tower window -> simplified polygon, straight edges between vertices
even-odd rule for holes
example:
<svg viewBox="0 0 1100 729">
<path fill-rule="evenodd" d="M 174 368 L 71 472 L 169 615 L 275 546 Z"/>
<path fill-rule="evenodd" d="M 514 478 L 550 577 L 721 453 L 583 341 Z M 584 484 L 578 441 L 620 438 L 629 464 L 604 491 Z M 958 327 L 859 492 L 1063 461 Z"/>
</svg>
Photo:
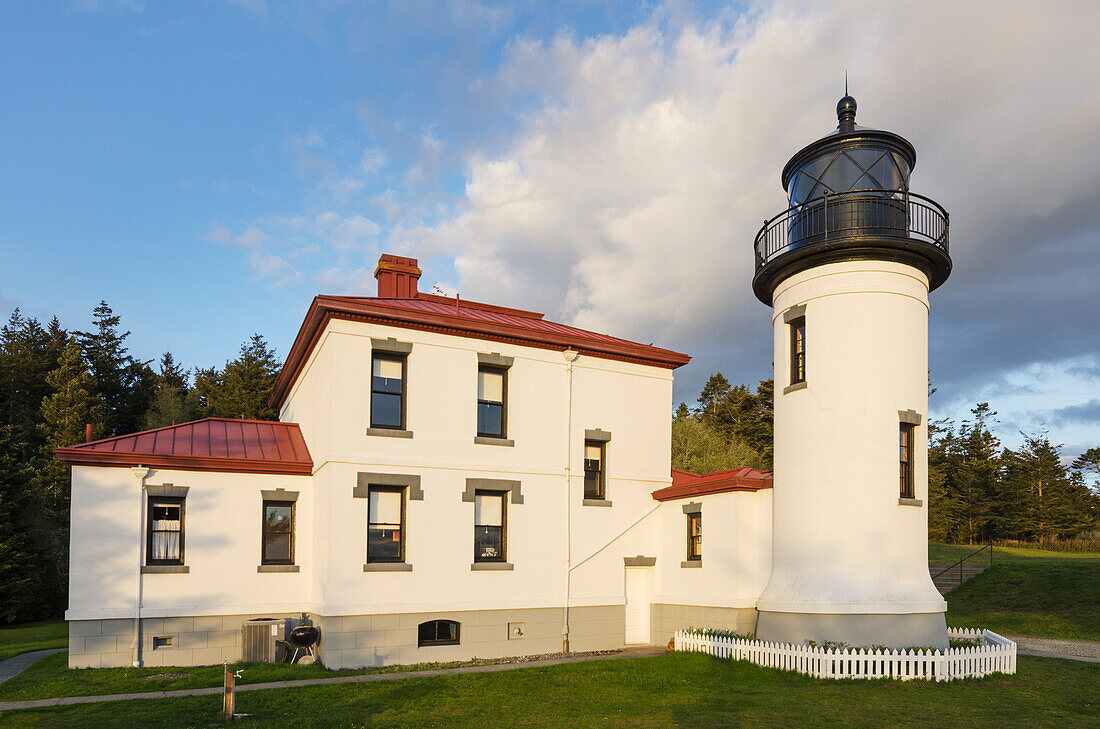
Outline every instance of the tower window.
<svg viewBox="0 0 1100 729">
<path fill-rule="evenodd" d="M 914 463 L 913 450 L 915 425 L 901 422 L 899 430 L 899 454 L 900 476 L 900 498 L 915 499 L 914 478 Z"/>
<path fill-rule="evenodd" d="M 805 317 L 800 317 L 789 321 L 790 341 L 790 384 L 792 385 L 806 381 L 806 358 L 805 323 Z"/>
</svg>

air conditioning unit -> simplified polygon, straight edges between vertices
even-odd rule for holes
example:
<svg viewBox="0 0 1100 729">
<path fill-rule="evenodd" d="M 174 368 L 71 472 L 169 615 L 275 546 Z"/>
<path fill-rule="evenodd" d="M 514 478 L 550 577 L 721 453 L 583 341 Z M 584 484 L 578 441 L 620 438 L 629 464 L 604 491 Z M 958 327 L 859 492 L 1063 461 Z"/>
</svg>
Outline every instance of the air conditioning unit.
<svg viewBox="0 0 1100 729">
<path fill-rule="evenodd" d="M 258 618 L 245 621 L 242 627 L 242 660 L 248 662 L 272 663 L 276 662 L 277 642 L 285 640 L 286 624 L 285 618 Z"/>
</svg>

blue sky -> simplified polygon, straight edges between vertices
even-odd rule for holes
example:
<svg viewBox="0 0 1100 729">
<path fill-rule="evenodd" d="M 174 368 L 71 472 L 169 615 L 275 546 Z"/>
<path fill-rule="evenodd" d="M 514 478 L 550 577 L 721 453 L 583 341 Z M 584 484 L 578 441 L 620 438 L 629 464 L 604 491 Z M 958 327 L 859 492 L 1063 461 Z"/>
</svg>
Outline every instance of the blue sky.
<svg viewBox="0 0 1100 729">
<path fill-rule="evenodd" d="M 720 369 L 736 382 L 769 376 L 768 312 L 750 296 L 751 240 L 760 221 L 785 207 L 778 173 L 792 152 L 835 127 L 834 107 L 847 68 L 863 124 L 897 130 L 918 146 L 914 186 L 952 211 L 955 274 L 933 298 L 930 367 L 940 391 L 932 402 L 934 414 L 961 417 L 975 400 L 988 399 L 1001 413 L 1001 434 L 1012 444 L 1017 430 L 1046 429 L 1071 452 L 1100 442 L 1100 347 L 1094 310 L 1100 273 L 1100 190 L 1094 162 L 1100 155 L 1100 94 L 1090 73 L 1100 62 L 1087 30 L 1100 21 L 1095 7 L 1077 5 L 1072 13 L 1038 3 L 924 4 L 919 10 L 880 3 L 534 3 L 156 2 L 9 3 L 0 13 L 0 135 L 0 306 L 82 327 L 101 297 L 122 316 L 135 355 L 150 359 L 169 349 L 189 367 L 222 364 L 252 332 L 261 332 L 284 355 L 315 293 L 373 293 L 371 270 L 381 251 L 417 256 L 425 270 L 424 282 L 467 297 L 542 310 L 559 320 L 691 352 L 697 360 L 677 373 L 677 398 L 692 401 L 705 375 Z"/>
</svg>

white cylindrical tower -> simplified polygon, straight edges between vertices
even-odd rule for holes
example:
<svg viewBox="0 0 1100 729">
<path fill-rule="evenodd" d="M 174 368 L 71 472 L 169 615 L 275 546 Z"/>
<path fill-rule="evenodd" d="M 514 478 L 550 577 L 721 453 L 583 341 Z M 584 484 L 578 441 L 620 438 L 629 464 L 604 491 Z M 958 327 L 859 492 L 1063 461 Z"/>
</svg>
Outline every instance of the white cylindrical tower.
<svg viewBox="0 0 1100 729">
<path fill-rule="evenodd" d="M 927 346 L 928 294 L 950 274 L 946 213 L 937 203 L 909 192 L 909 175 L 916 161 L 913 146 L 897 134 L 855 126 L 855 100 L 847 96 L 838 104 L 839 129 L 795 154 L 782 173 L 791 208 L 765 223 L 756 241 L 755 295 L 773 308 L 775 386 L 772 574 L 758 604 L 757 638 L 784 642 L 837 641 L 855 645 L 947 647 L 944 601 L 932 583 L 927 564 Z"/>
</svg>

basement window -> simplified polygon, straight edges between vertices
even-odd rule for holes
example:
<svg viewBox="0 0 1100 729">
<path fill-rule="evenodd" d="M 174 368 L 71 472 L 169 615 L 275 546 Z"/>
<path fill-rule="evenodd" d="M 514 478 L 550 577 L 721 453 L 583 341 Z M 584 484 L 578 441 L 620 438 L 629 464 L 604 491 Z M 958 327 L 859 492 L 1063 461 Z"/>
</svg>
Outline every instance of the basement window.
<svg viewBox="0 0 1100 729">
<path fill-rule="evenodd" d="M 157 636 L 153 638 L 153 648 L 154 650 L 171 648 L 173 643 L 173 636 Z"/>
<path fill-rule="evenodd" d="M 460 623 L 452 620 L 434 620 L 421 623 L 418 627 L 418 647 L 445 645 L 458 645 L 460 641 Z"/>
</svg>

